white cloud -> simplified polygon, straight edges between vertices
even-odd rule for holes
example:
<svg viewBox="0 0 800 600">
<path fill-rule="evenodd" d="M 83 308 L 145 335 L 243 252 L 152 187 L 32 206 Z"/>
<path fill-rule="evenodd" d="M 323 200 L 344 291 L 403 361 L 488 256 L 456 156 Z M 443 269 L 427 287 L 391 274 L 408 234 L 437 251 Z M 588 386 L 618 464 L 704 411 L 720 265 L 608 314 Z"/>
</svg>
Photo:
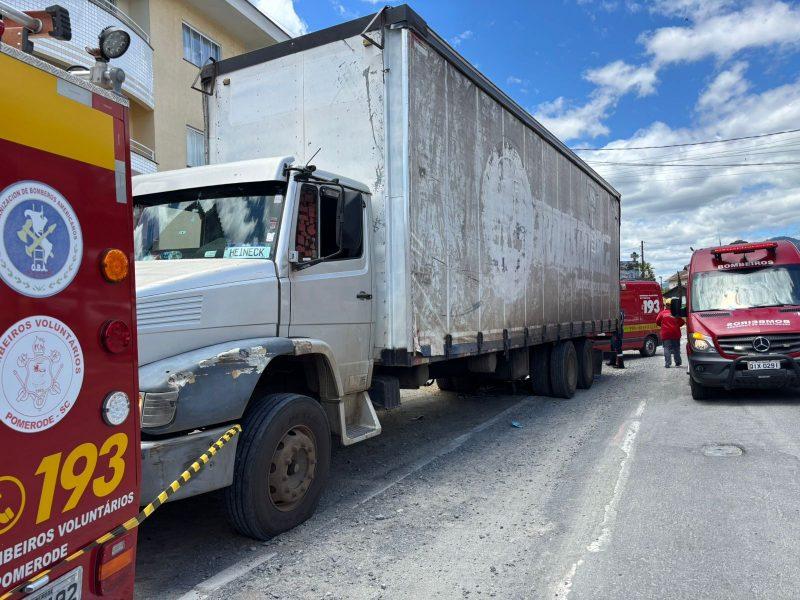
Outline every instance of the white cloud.
<svg viewBox="0 0 800 600">
<path fill-rule="evenodd" d="M 254 0 L 257 8 L 293 36 L 303 35 L 308 33 L 308 25 L 298 14 L 295 8 L 293 0 Z"/>
<path fill-rule="evenodd" d="M 583 77 L 598 86 L 611 90 L 620 95 L 635 90 L 639 97 L 654 94 L 657 81 L 656 71 L 652 68 L 647 66 L 635 67 L 620 60 L 617 60 L 602 67 L 588 71 Z"/>
<path fill-rule="evenodd" d="M 450 39 L 451 44 L 456 47 L 460 45 L 463 41 L 471 39 L 473 36 L 473 32 L 470 30 L 466 30 L 459 34 L 458 34 Z"/>
<path fill-rule="evenodd" d="M 689 26 L 661 28 L 652 33 L 643 35 L 640 39 L 656 65 L 687 61 L 696 61 L 711 56 L 726 60 L 743 49 L 776 46 L 800 46 L 800 7 L 787 5 L 783 2 L 757 2 L 739 10 L 722 13 L 718 12 L 728 3 L 712 2 L 711 7 L 686 9 L 694 22 Z M 681 4 L 708 4 L 701 2 L 684 2 Z"/>
<path fill-rule="evenodd" d="M 719 106 L 729 102 L 732 99 L 744 95 L 750 86 L 744 78 L 744 74 L 748 66 L 746 62 L 737 62 L 730 69 L 720 72 L 702 94 L 699 99 L 697 105 L 699 110 L 714 110 Z"/>
<path fill-rule="evenodd" d="M 612 94 L 596 90 L 587 104 L 576 106 L 570 104 L 565 98 L 560 97 L 553 101 L 543 103 L 538 106 L 534 116 L 539 121 L 548 129 L 562 139 L 567 140 L 604 135 L 609 134 L 609 128 L 602 123 L 607 117 L 610 110 L 616 103 L 616 97 Z"/>
</svg>

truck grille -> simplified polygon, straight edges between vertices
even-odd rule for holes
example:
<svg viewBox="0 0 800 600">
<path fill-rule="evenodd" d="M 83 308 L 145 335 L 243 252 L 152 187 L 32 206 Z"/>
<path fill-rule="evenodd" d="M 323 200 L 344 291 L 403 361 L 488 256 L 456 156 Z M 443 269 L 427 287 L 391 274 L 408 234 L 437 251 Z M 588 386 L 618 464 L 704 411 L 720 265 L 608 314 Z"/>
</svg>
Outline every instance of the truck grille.
<svg viewBox="0 0 800 600">
<path fill-rule="evenodd" d="M 150 300 L 139 300 L 137 304 L 137 324 L 139 329 L 162 327 L 184 327 L 196 325 L 200 323 L 202 312 L 203 296 L 192 296 L 181 298 Z"/>
<path fill-rule="evenodd" d="M 721 336 L 718 340 L 720 350 L 724 353 L 730 355 L 737 355 L 758 354 L 753 347 L 753 342 L 756 338 L 761 337 L 766 338 L 770 344 L 770 350 L 765 354 L 789 354 L 800 352 L 800 334 L 788 333 L 786 334 L 772 334 L 760 336 Z"/>
</svg>

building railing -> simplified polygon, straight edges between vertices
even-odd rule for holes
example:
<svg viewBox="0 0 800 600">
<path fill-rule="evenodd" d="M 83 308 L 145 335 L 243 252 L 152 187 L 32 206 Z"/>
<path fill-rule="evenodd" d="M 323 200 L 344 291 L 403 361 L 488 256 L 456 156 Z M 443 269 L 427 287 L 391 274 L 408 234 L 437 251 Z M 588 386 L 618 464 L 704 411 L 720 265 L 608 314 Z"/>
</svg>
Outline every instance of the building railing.
<svg viewBox="0 0 800 600">
<path fill-rule="evenodd" d="M 155 151 L 147 146 L 131 138 L 130 143 L 130 148 L 131 152 L 135 153 L 153 162 L 156 162 L 155 155 Z"/>
<path fill-rule="evenodd" d="M 149 45 L 151 45 L 149 34 L 142 29 L 132 18 L 114 4 L 108 0 L 90 0 L 88 1 L 102 8 L 116 17 L 131 29 L 145 41 Z"/>
</svg>

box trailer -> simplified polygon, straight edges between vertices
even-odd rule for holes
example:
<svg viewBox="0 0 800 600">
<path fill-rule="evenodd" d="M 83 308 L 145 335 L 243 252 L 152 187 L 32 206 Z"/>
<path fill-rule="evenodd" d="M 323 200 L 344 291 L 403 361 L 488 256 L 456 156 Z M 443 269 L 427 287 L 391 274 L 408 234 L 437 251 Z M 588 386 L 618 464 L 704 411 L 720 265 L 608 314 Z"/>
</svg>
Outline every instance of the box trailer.
<svg viewBox="0 0 800 600">
<path fill-rule="evenodd" d="M 529 381 L 532 392 L 567 397 L 592 384 L 595 366 L 591 338 L 618 328 L 619 193 L 443 41 L 408 6 L 399 7 L 207 66 L 203 71 L 210 165 L 135 178 L 134 195 L 141 214 L 136 234 L 145 490 L 159 489 L 161 472 L 171 472 L 231 421 L 244 419 L 235 459 L 228 452 L 186 495 L 227 486 L 231 519 L 238 531 L 263 539 L 302 521 L 313 511 L 328 469 L 328 427 L 346 446 L 370 438 L 382 431 L 374 405 L 388 409 L 400 403 L 400 388 L 415 388 L 435 380 L 443 390 L 468 390 L 488 380 Z M 259 471 L 254 457 L 263 455 L 271 468 Z"/>
</svg>

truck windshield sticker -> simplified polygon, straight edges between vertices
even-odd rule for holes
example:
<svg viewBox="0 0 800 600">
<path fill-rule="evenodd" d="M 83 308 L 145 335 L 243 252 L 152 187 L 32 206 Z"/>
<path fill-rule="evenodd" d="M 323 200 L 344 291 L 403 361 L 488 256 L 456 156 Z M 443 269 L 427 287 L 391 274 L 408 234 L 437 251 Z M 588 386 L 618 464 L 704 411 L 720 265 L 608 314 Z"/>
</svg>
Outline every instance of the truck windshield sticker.
<svg viewBox="0 0 800 600">
<path fill-rule="evenodd" d="M 233 246 L 225 249 L 224 254 L 224 258 L 243 259 L 268 259 L 270 255 L 271 246 Z"/>
<path fill-rule="evenodd" d="M 0 276 L 6 284 L 19 293 L 30 297 L 41 298 L 57 294 L 69 285 L 80 268 L 83 250 L 82 232 L 76 214 L 67 200 L 57 191 L 46 184 L 34 181 L 19 181 L 0 192 Z"/>
<path fill-rule="evenodd" d="M 74 404 L 82 386 L 84 371 L 83 353 L 77 337 L 67 325 L 55 318 L 44 316 L 33 316 L 21 320 L 10 327 L 0 338 L 0 420 L 11 428 L 24 433 L 36 433 L 50 428 L 67 415 Z"/>
</svg>

